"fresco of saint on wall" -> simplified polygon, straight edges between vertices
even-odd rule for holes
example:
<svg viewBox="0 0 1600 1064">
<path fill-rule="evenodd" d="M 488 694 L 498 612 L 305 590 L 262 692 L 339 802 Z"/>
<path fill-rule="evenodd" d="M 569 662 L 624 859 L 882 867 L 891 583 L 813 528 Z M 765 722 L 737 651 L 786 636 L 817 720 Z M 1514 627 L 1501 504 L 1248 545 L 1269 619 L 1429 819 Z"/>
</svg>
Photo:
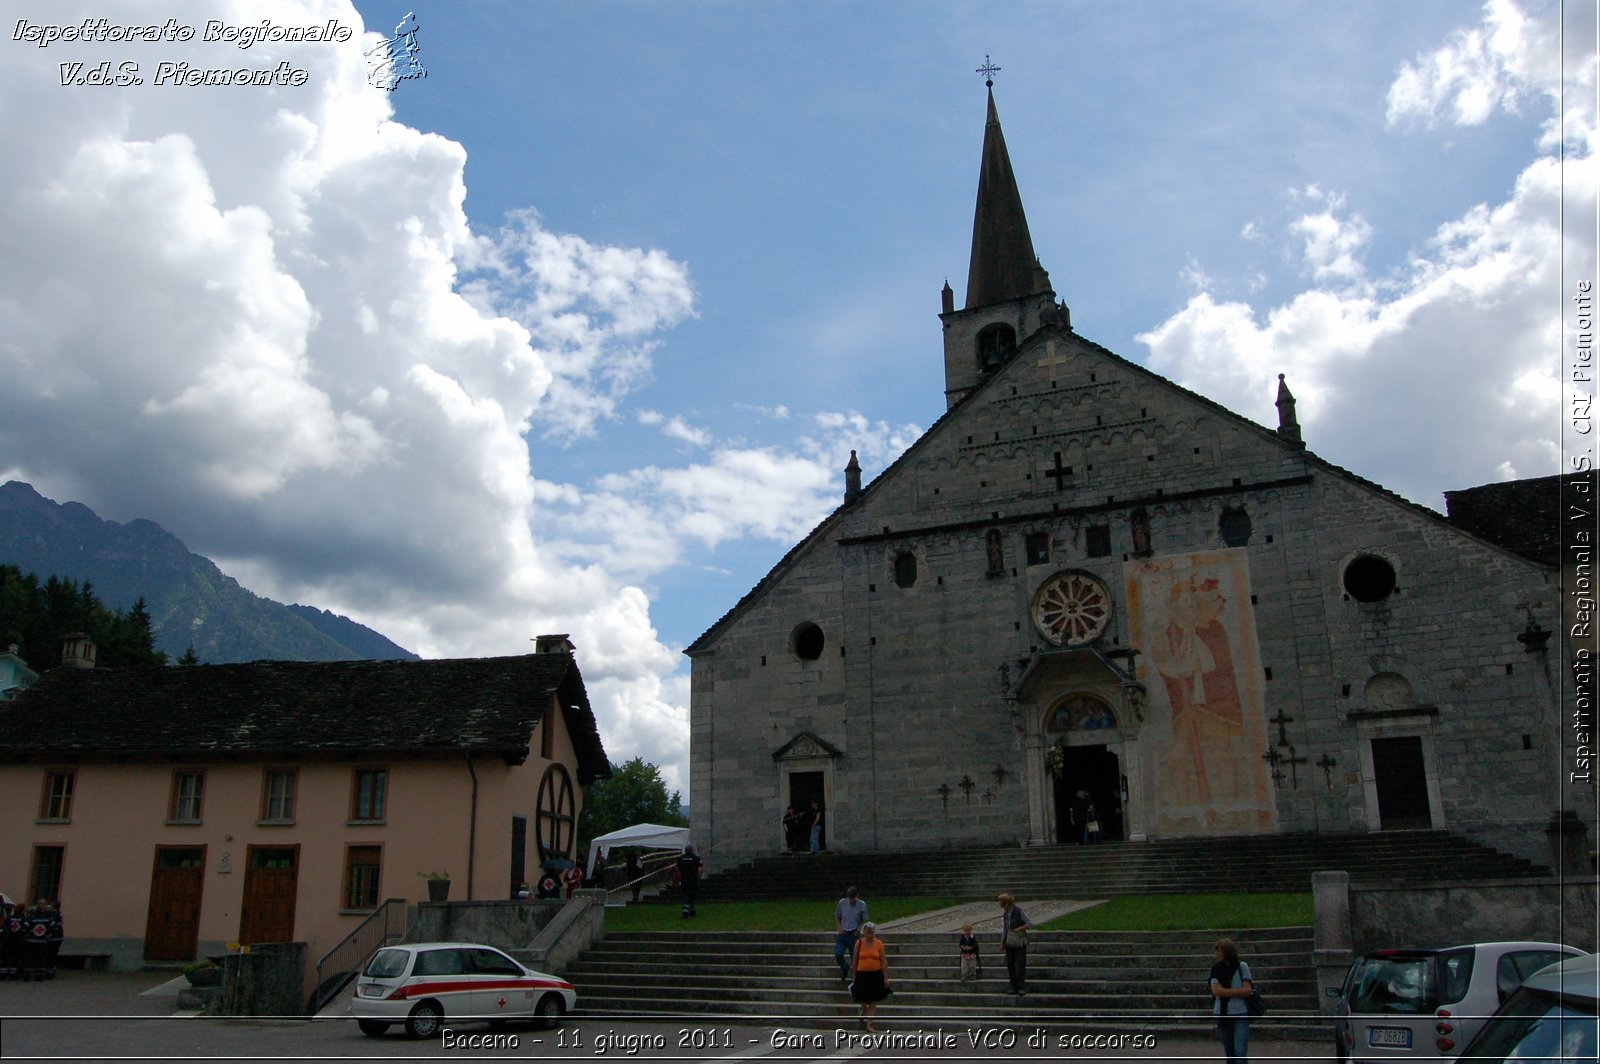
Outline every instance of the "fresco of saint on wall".
<svg viewBox="0 0 1600 1064">
<path fill-rule="evenodd" d="M 1149 688 L 1149 735 L 1156 823 L 1159 833 L 1269 830 L 1276 821 L 1269 778 L 1260 754 L 1266 748 L 1264 698 L 1258 644 L 1250 601 L 1246 553 L 1241 548 L 1132 562 L 1127 567 L 1127 593 L 1135 647 L 1141 651 L 1140 671 Z"/>
</svg>

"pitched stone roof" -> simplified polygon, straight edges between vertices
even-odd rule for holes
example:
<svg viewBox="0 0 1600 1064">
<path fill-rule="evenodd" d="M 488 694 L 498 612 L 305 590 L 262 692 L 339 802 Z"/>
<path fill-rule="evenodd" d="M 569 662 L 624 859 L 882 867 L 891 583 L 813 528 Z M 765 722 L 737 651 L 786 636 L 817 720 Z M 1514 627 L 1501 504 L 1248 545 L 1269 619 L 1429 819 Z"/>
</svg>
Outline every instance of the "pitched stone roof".
<svg viewBox="0 0 1600 1064">
<path fill-rule="evenodd" d="M 1453 524 L 1485 540 L 1546 565 L 1556 565 L 1559 559 L 1562 537 L 1562 476 L 1548 476 L 1483 485 L 1478 487 L 1445 492 L 1448 519 Z M 1595 473 L 1571 474 L 1567 481 L 1588 481 L 1589 490 L 1576 496 L 1592 527 Z"/>
<path fill-rule="evenodd" d="M 468 754 L 500 757 L 517 764 L 529 756 L 531 736 L 555 697 L 562 708 L 577 754 L 580 783 L 608 774 L 608 763 L 576 661 L 564 652 L 509 657 L 412 661 L 284 662 L 90 670 L 50 669 L 18 699 L 0 706 L 0 762 L 55 760 L 241 760 L 369 757 L 458 758 Z"/>
</svg>

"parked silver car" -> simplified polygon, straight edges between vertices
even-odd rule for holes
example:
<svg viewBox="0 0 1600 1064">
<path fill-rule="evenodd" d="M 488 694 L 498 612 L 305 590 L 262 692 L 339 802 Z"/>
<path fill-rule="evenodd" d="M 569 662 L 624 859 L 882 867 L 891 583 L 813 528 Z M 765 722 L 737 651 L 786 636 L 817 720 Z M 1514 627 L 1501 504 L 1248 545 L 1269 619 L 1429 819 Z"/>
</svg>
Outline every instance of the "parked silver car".
<svg viewBox="0 0 1600 1064">
<path fill-rule="evenodd" d="M 1600 953 L 1573 958 L 1534 973 L 1500 1008 L 1471 1041 L 1461 1059 L 1476 1064 L 1500 1064 L 1508 1060 L 1592 1061 L 1600 1058 Z"/>
<path fill-rule="evenodd" d="M 1563 945 L 1545 942 L 1497 942 L 1437 948 L 1388 949 L 1371 952 L 1357 959 L 1346 975 L 1336 1012 L 1336 1056 L 1339 1061 L 1378 1062 L 1401 1060 L 1454 1059 L 1488 1018 L 1529 976 L 1550 965 L 1583 952 Z"/>
</svg>

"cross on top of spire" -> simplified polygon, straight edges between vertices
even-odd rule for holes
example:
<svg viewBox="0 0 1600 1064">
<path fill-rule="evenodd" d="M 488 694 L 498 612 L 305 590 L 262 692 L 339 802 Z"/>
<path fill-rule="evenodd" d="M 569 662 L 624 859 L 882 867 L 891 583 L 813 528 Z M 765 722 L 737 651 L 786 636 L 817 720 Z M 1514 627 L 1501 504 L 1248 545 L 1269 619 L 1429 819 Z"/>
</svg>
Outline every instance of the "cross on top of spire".
<svg viewBox="0 0 1600 1064">
<path fill-rule="evenodd" d="M 992 88 L 993 84 L 993 75 L 1002 69 L 997 66 L 993 65 L 989 55 L 986 53 L 984 65 L 976 69 L 975 72 L 985 76 L 985 82 L 986 86 Z"/>
</svg>

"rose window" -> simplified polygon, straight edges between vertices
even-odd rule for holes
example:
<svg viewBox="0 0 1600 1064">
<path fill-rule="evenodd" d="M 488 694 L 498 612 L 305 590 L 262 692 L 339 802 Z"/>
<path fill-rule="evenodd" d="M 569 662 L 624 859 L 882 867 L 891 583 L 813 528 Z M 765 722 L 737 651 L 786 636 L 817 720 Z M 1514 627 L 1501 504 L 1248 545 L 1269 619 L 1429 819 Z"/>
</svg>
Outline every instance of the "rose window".
<svg viewBox="0 0 1600 1064">
<path fill-rule="evenodd" d="M 1065 572 L 1050 578 L 1035 595 L 1033 606 L 1034 623 L 1046 638 L 1058 645 L 1074 646 L 1089 642 L 1100 636 L 1109 622 L 1112 607 L 1110 597 L 1104 585 L 1086 572 Z"/>
</svg>

